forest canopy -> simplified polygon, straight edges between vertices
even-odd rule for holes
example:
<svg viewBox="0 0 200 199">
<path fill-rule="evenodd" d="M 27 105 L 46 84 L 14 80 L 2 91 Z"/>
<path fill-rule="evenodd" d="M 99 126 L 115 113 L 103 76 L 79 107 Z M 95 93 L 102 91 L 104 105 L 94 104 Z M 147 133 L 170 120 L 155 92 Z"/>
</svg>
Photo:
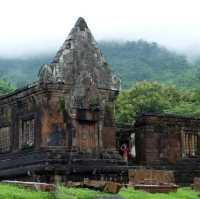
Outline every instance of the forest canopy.
<svg viewBox="0 0 200 199">
<path fill-rule="evenodd" d="M 13 86 L 10 82 L 6 81 L 8 80 L 0 79 L 0 95 L 6 94 L 11 92 L 15 90 L 16 89 L 14 85 Z"/>
<path fill-rule="evenodd" d="M 102 41 L 98 42 L 98 45 L 108 62 L 112 67 L 113 71 L 122 79 L 122 88 L 126 89 L 130 87 L 138 81 L 158 81 L 158 82 L 170 85 L 175 85 L 179 88 L 186 89 L 190 89 L 197 88 L 200 84 L 200 58 L 193 62 L 189 62 L 186 56 L 182 54 L 179 54 L 164 47 L 154 42 L 149 42 L 141 40 L 136 41 L 121 42 L 111 41 Z M 12 58 L 0 58 L 0 78 L 6 79 L 17 87 L 21 87 L 27 84 L 37 80 L 37 74 L 41 65 L 43 64 L 50 63 L 56 52 L 56 48 L 55 51 L 50 53 L 34 55 L 28 57 Z"/>
<path fill-rule="evenodd" d="M 200 117 L 200 87 L 192 91 L 185 91 L 178 89 L 174 86 L 168 86 L 161 84 L 157 82 L 147 82 L 137 82 L 134 86 L 127 90 L 123 90 L 118 97 L 116 103 L 116 121 L 121 122 L 132 123 L 137 115 L 148 112 L 149 113 L 161 113 L 174 114 L 184 116 L 188 116 L 197 118 Z"/>
</svg>

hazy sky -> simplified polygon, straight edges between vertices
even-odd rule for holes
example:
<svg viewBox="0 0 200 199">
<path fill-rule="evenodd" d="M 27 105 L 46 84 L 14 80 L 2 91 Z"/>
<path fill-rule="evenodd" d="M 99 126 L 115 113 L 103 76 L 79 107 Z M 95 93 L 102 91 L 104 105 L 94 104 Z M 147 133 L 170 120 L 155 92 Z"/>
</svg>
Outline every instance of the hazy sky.
<svg viewBox="0 0 200 199">
<path fill-rule="evenodd" d="M 79 16 L 84 17 L 88 24 L 96 40 L 110 39 L 133 40 L 142 38 L 151 41 L 155 41 L 168 47 L 181 49 L 190 48 L 198 48 L 200 45 L 200 0 L 68 0 L 0 0 L 0 56 L 8 56 L 42 52 L 58 48 L 63 42 Z"/>
</svg>

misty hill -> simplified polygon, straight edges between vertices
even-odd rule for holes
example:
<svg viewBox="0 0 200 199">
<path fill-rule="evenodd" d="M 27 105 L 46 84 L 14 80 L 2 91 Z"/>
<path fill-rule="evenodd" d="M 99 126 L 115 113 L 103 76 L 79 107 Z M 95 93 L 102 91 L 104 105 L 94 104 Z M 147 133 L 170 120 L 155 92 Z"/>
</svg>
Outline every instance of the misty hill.
<svg viewBox="0 0 200 199">
<path fill-rule="evenodd" d="M 145 41 L 139 40 L 140 41 L 135 41 L 123 43 L 115 42 L 99 42 L 98 45 L 101 49 L 107 60 L 112 66 L 114 71 L 121 77 L 124 89 L 128 87 L 137 81 L 141 81 L 145 80 L 150 81 L 156 81 L 169 84 L 174 84 L 178 86 L 178 87 L 187 88 L 197 87 L 200 83 L 200 61 L 198 61 L 194 64 L 188 63 L 186 56 L 178 54 L 165 48 L 165 47 L 160 46 L 156 43 L 149 43 Z M 19 87 L 36 80 L 38 71 L 41 65 L 45 63 L 49 63 L 52 59 L 55 53 L 53 52 L 48 54 L 29 57 L 25 57 L 16 59 L 10 59 L 0 58 L 0 78 L 6 79 L 14 84 Z"/>
<path fill-rule="evenodd" d="M 156 43 L 151 43 L 141 40 L 135 42 L 118 43 L 114 42 L 103 42 L 99 43 L 100 48 L 101 48 L 110 64 L 112 65 L 115 72 L 121 77 L 124 87 L 129 87 L 133 83 L 137 81 L 141 81 L 145 80 L 150 81 L 156 81 L 169 84 L 174 84 L 180 87 L 188 88 L 192 87 L 196 87 L 200 82 L 198 78 L 198 72 L 200 65 L 200 60 L 198 64 L 192 64 L 188 62 L 186 56 L 177 53 L 169 50 L 161 46 Z"/>
<path fill-rule="evenodd" d="M 40 55 L 31 57 L 17 58 L 13 59 L 9 58 L 0 58 L 0 78 L 8 81 L 15 85 L 17 86 L 15 87 L 21 87 L 27 84 L 37 80 L 37 74 L 39 69 L 41 65 L 45 63 L 49 63 L 52 60 L 53 54 L 49 54 L 45 55 Z"/>
</svg>

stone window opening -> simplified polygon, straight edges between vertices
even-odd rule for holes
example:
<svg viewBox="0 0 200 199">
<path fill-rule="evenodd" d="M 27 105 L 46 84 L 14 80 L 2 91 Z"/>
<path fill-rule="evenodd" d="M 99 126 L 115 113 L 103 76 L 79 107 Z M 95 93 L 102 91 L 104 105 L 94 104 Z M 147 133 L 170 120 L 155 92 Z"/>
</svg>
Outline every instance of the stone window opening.
<svg viewBox="0 0 200 199">
<path fill-rule="evenodd" d="M 184 133 L 182 136 L 183 143 L 182 144 L 183 146 L 182 147 L 183 157 L 195 157 L 197 155 L 198 151 L 198 135 L 193 133 Z"/>
<path fill-rule="evenodd" d="M 10 127 L 3 127 L 1 128 L 0 129 L 0 153 L 2 153 L 9 152 L 11 147 L 11 143 L 10 132 Z"/>
<path fill-rule="evenodd" d="M 35 119 L 32 119 L 28 120 L 21 120 L 20 123 L 20 133 L 19 140 L 20 148 L 29 148 L 33 146 L 34 144 L 34 139 L 35 123 Z"/>
</svg>

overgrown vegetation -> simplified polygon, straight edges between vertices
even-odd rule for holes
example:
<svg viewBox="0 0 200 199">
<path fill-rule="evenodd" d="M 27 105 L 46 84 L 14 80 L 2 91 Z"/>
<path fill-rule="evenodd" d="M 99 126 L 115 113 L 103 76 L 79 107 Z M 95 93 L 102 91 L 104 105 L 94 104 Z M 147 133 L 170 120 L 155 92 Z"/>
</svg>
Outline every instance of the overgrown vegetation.
<svg viewBox="0 0 200 199">
<path fill-rule="evenodd" d="M 33 191 L 26 189 L 21 188 L 14 186 L 2 184 L 0 186 L 0 198 L 5 199 L 94 199 L 101 196 L 111 196 L 111 194 L 109 194 L 101 192 L 88 189 L 78 188 L 73 188 L 59 187 L 56 193 L 50 193 L 38 191 Z M 125 188 L 120 191 L 118 195 L 122 197 L 124 199 L 199 199 L 200 197 L 200 193 L 194 191 L 189 188 L 181 188 L 176 192 L 174 192 L 166 194 L 152 194 L 140 191 L 137 191 L 131 188 L 125 189 L 127 188 Z"/>
<path fill-rule="evenodd" d="M 153 113 L 163 113 L 174 114 L 184 116 L 189 116 L 199 118 L 200 116 L 200 88 L 188 91 L 184 91 L 179 89 L 174 86 L 168 86 L 161 84 L 157 82 L 140 82 L 135 84 L 132 88 L 128 89 L 121 92 L 116 102 L 116 118 L 118 122 L 133 122 L 136 116 L 142 113 L 148 112 Z"/>
</svg>

